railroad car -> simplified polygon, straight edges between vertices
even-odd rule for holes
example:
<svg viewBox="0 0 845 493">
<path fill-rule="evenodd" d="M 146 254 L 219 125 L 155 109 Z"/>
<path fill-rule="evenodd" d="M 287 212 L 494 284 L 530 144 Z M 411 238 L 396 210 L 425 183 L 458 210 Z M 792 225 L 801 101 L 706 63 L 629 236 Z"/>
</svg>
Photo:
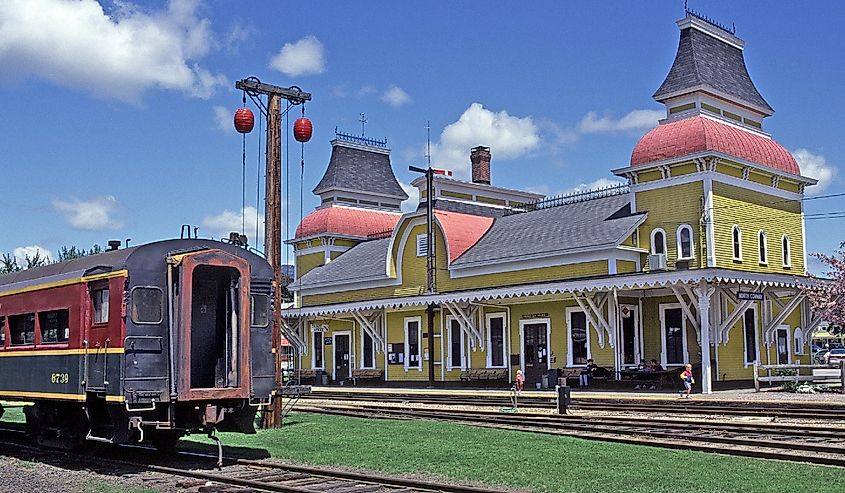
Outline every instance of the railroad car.
<svg viewBox="0 0 845 493">
<path fill-rule="evenodd" d="M 148 440 L 160 447 L 171 447 L 185 434 L 195 432 L 234 431 L 253 434 L 257 408 L 269 402 L 274 386 L 274 359 L 271 348 L 273 271 L 265 259 L 238 246 L 213 240 L 177 239 L 108 251 L 100 254 L 0 276 L 0 399 L 33 401 L 26 409 L 27 430 L 43 445 L 70 448 L 92 441 L 119 443 Z"/>
</svg>

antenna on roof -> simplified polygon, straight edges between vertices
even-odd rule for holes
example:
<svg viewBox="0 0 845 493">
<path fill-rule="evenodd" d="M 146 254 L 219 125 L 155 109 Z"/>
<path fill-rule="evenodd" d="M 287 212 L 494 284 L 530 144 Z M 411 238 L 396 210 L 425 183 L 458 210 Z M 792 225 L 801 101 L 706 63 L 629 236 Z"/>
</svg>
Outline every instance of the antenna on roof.
<svg viewBox="0 0 845 493">
<path fill-rule="evenodd" d="M 427 120 L 426 131 L 427 129 L 427 150 L 426 155 L 428 167 L 431 168 L 431 155 L 430 146 L 431 142 L 430 137 L 430 120 Z"/>
</svg>

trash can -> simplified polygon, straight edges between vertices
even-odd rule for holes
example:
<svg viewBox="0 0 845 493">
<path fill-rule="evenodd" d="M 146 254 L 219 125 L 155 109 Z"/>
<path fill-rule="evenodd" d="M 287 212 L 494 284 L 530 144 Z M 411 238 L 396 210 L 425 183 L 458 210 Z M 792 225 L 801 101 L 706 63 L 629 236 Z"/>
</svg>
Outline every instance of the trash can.
<svg viewBox="0 0 845 493">
<path fill-rule="evenodd" d="M 325 386 L 328 385 L 329 376 L 323 371 L 320 371 L 320 379 L 321 385 Z"/>
<path fill-rule="evenodd" d="M 548 374 L 544 374 L 541 379 L 541 386 L 543 389 L 547 389 L 549 386 L 549 379 Z"/>
<path fill-rule="evenodd" d="M 561 373 L 560 369 L 557 368 L 547 369 L 546 373 L 548 382 L 548 388 L 552 388 L 556 386 Z"/>
</svg>

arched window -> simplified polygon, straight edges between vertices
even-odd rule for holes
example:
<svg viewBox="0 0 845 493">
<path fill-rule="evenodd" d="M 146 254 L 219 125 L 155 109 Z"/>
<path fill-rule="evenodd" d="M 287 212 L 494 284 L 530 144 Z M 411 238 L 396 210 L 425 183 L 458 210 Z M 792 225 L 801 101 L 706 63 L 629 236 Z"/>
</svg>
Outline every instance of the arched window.
<svg viewBox="0 0 845 493">
<path fill-rule="evenodd" d="M 692 238 L 692 230 L 691 226 L 685 224 L 679 226 L 677 232 L 678 259 L 689 259 L 693 258 Z"/>
<path fill-rule="evenodd" d="M 759 264 L 767 264 L 767 237 L 764 231 L 760 230 L 758 234 Z"/>
<path fill-rule="evenodd" d="M 666 254 L 666 239 L 665 232 L 662 228 L 657 228 L 652 231 L 651 236 L 651 254 Z"/>
<path fill-rule="evenodd" d="M 743 260 L 742 259 L 741 228 L 737 225 L 734 225 L 732 229 L 733 260 L 739 261 Z"/>
<path fill-rule="evenodd" d="M 783 234 L 782 241 L 782 262 L 784 267 L 791 267 L 790 245 L 790 241 L 789 236 Z"/>
</svg>

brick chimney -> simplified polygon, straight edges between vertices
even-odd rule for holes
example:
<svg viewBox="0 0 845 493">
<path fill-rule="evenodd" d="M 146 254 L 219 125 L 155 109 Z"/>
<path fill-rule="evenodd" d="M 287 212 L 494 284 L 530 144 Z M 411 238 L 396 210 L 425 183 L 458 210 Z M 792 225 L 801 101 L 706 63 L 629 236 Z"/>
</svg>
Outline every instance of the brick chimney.
<svg viewBox="0 0 845 493">
<path fill-rule="evenodd" d="M 472 182 L 475 183 L 490 184 L 490 169 L 491 155 L 489 147 L 482 146 L 478 146 L 471 149 L 470 159 L 472 166 Z"/>
</svg>

